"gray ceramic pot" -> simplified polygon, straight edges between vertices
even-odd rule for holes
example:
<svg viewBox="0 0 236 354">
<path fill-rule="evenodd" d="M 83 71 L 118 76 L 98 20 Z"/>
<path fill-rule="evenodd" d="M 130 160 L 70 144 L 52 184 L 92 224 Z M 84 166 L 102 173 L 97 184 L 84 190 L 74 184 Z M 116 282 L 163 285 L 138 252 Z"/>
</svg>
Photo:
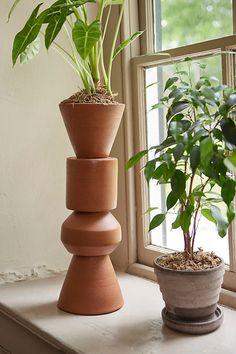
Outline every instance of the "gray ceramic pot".
<svg viewBox="0 0 236 354">
<path fill-rule="evenodd" d="M 211 269 L 196 271 L 189 270 L 185 271 L 168 269 L 163 267 L 158 264 L 159 256 L 154 262 L 154 268 L 166 308 L 162 312 L 164 322 L 167 326 L 182 332 L 193 333 L 206 333 L 214 330 L 219 327 L 222 321 L 222 315 L 220 309 L 216 306 L 218 301 L 224 274 L 224 264 L 223 259 L 219 266 Z"/>
</svg>

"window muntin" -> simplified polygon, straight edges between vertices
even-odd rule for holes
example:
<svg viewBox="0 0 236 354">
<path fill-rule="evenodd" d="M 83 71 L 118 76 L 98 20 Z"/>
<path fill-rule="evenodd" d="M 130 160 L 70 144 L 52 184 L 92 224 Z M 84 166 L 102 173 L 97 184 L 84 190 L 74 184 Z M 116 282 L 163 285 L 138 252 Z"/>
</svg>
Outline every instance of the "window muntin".
<svg viewBox="0 0 236 354">
<path fill-rule="evenodd" d="M 233 8 L 231 0 L 164 0 L 153 0 L 154 10 L 155 36 L 155 51 L 157 51 L 174 48 L 207 40 L 221 37 L 233 34 Z"/>
</svg>

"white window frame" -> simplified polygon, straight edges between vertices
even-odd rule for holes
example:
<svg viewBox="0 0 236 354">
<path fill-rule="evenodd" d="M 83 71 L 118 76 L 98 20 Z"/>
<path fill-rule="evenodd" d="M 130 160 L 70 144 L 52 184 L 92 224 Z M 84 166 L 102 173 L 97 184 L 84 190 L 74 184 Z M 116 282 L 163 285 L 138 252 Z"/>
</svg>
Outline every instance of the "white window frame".
<svg viewBox="0 0 236 354">
<path fill-rule="evenodd" d="M 145 85 L 144 68 L 159 65 L 166 65 L 170 63 L 170 59 L 159 54 L 147 55 L 142 53 L 153 53 L 153 30 L 150 19 L 153 18 L 152 0 L 141 0 L 130 2 L 134 5 L 127 5 L 127 11 L 129 9 L 123 23 L 123 37 L 131 33 L 130 29 L 134 23 L 132 19 L 132 6 L 139 10 L 139 28 L 147 28 L 142 38 L 140 51 L 136 49 L 136 56 L 133 58 L 132 45 L 129 52 L 123 55 L 123 92 L 128 107 L 128 112 L 126 112 L 125 134 L 126 152 L 126 160 L 136 152 L 145 149 L 147 145 L 146 136 L 146 123 L 144 117 L 146 113 L 146 106 L 144 90 Z M 129 263 L 128 272 L 134 274 L 144 276 L 155 280 L 153 272 L 153 259 L 159 255 L 167 252 L 166 249 L 151 245 L 148 231 L 149 217 L 145 212 L 148 207 L 148 188 L 143 174 L 140 170 L 140 165 L 133 170 L 127 172 L 126 185 L 127 194 L 128 226 L 129 243 L 128 245 Z M 171 55 L 171 61 L 176 61 L 187 56 L 200 58 L 218 53 L 222 56 L 223 78 L 223 82 L 229 85 L 233 84 L 232 80 L 234 73 L 234 55 L 220 53 L 231 50 L 236 50 L 236 35 L 233 35 L 211 40 L 165 51 Z M 236 308 L 236 223 L 235 221 L 229 231 L 230 263 L 230 267 L 226 267 L 226 272 L 224 282 L 224 289 L 221 301 L 230 305 Z M 236 34 L 236 0 L 233 0 L 233 30 Z M 131 59 L 131 68 L 124 65 Z M 131 82 L 127 81 L 127 76 L 131 77 Z M 132 99 L 132 111 L 131 108 L 131 97 Z"/>
</svg>

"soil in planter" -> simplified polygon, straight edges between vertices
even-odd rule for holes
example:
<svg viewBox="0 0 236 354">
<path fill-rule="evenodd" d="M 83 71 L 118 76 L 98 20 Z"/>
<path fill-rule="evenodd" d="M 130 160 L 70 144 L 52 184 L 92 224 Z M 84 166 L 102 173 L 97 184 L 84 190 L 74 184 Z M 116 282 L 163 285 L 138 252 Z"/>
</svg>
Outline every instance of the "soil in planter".
<svg viewBox="0 0 236 354">
<path fill-rule="evenodd" d="M 118 103 L 115 99 L 116 94 L 110 95 L 103 86 L 99 86 L 96 88 L 96 92 L 91 94 L 92 95 L 88 95 L 84 89 L 77 92 L 67 99 L 62 102 L 63 103 L 79 103 L 106 104 L 118 104 Z"/>
<path fill-rule="evenodd" d="M 168 254 L 162 257 L 157 260 L 158 264 L 163 267 L 166 268 L 177 270 L 191 270 L 198 271 L 217 267 L 221 262 L 221 259 L 214 254 L 214 252 L 204 252 L 203 250 L 199 249 L 199 250 L 193 253 L 193 258 L 191 259 L 186 259 L 185 253 L 181 252 L 180 253 Z"/>
</svg>

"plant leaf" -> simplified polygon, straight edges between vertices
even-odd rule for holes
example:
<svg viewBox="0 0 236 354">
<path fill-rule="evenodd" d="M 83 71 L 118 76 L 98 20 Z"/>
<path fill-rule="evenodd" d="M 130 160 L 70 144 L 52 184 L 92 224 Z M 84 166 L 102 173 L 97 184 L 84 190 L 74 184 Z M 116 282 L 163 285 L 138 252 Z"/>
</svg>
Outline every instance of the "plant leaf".
<svg viewBox="0 0 236 354">
<path fill-rule="evenodd" d="M 196 146 L 193 147 L 190 153 L 190 165 L 193 172 L 195 172 L 197 168 L 200 163 L 200 147 L 196 145 Z"/>
<path fill-rule="evenodd" d="M 233 120 L 229 118 L 225 119 L 222 119 L 220 124 L 222 131 L 223 134 L 226 140 L 226 141 L 235 146 L 236 146 L 236 126 Z"/>
<path fill-rule="evenodd" d="M 165 91 L 170 87 L 177 81 L 180 79 L 177 77 L 170 77 L 166 82 L 164 90 Z"/>
<path fill-rule="evenodd" d="M 20 54 L 20 63 L 23 64 L 24 64 L 31 60 L 39 53 L 40 45 L 40 39 L 38 36 L 36 39 L 27 46 L 24 52 Z"/>
<path fill-rule="evenodd" d="M 220 209 L 217 207 L 213 205 L 210 205 L 210 209 L 212 214 L 212 216 L 216 221 L 217 225 L 217 229 L 218 233 L 221 237 L 224 237 L 226 235 L 229 224 L 228 223 L 224 218 L 221 213 Z"/>
<path fill-rule="evenodd" d="M 149 225 L 149 231 L 150 231 L 155 228 L 159 226 L 165 219 L 165 214 L 156 214 L 158 215 L 154 216 Z"/>
<path fill-rule="evenodd" d="M 62 27 L 66 20 L 68 13 L 68 9 L 62 9 L 60 12 L 52 17 L 46 29 L 45 34 L 45 45 L 48 50 L 50 46 L 60 31 Z"/>
<path fill-rule="evenodd" d="M 181 143 L 180 143 L 176 145 L 173 151 L 173 153 L 175 161 L 176 162 L 181 158 L 183 154 L 185 149 L 183 144 Z"/>
<path fill-rule="evenodd" d="M 173 192 L 172 190 L 167 197 L 166 202 L 167 210 L 171 209 L 176 204 L 178 200 L 178 196 L 174 193 Z"/>
<path fill-rule="evenodd" d="M 234 151 L 231 156 L 228 157 L 224 159 L 224 163 L 226 167 L 227 167 L 229 171 L 234 172 L 232 173 L 236 174 L 236 151 Z"/>
<path fill-rule="evenodd" d="M 147 182 L 149 183 L 149 182 L 153 176 L 153 172 L 155 171 L 156 161 L 157 160 L 150 160 L 152 161 L 148 161 L 145 166 L 144 170 L 144 174 Z"/>
<path fill-rule="evenodd" d="M 96 43 L 97 43 L 101 36 L 100 21 L 96 20 L 89 25 L 88 25 L 81 20 L 79 18 L 76 22 L 72 31 L 72 37 L 75 44 L 77 50 L 82 59 L 85 60 L 88 56 Z"/>
<path fill-rule="evenodd" d="M 234 180 L 230 180 L 230 179 L 224 183 L 221 189 L 221 195 L 223 199 L 223 200 L 227 205 L 229 207 L 234 198 L 235 194 L 236 182 Z"/>
<path fill-rule="evenodd" d="M 138 163 L 140 159 L 148 153 L 148 150 L 144 150 L 140 152 L 139 152 L 133 156 L 129 159 L 126 165 L 126 169 L 128 169 L 132 167 Z"/>
<path fill-rule="evenodd" d="M 115 50 L 113 56 L 113 61 L 115 57 L 131 43 L 139 37 L 144 31 L 139 31 L 137 32 L 136 32 L 127 39 L 122 42 Z"/>
<path fill-rule="evenodd" d="M 181 171 L 177 169 L 176 169 L 173 176 L 172 175 L 171 181 L 171 185 L 172 191 L 178 198 L 184 193 L 186 186 L 186 178 L 185 174 Z"/>
<path fill-rule="evenodd" d="M 211 137 L 205 137 L 200 143 L 200 157 L 201 163 L 203 167 L 207 167 L 209 164 L 213 155 L 213 147 L 214 145 L 212 140 Z"/>
<path fill-rule="evenodd" d="M 13 65 L 15 65 L 16 61 L 20 54 L 24 52 L 27 46 L 36 39 L 39 33 L 40 29 L 47 14 L 46 10 L 43 12 L 37 17 L 38 12 L 40 7 L 43 3 L 41 3 L 34 9 L 30 17 L 26 23 L 23 29 L 19 32 L 17 34 L 15 37 L 13 45 L 12 56 Z"/>
<path fill-rule="evenodd" d="M 10 18 L 16 7 L 21 0 L 15 0 L 13 4 L 10 9 L 9 14 L 8 12 L 8 17 L 7 22 L 9 22 Z"/>
<path fill-rule="evenodd" d="M 217 223 L 213 216 L 212 217 L 212 213 L 211 210 L 210 210 L 206 208 L 205 208 L 201 210 L 201 214 L 209 221 L 213 222 L 214 224 L 218 224 Z"/>
</svg>

